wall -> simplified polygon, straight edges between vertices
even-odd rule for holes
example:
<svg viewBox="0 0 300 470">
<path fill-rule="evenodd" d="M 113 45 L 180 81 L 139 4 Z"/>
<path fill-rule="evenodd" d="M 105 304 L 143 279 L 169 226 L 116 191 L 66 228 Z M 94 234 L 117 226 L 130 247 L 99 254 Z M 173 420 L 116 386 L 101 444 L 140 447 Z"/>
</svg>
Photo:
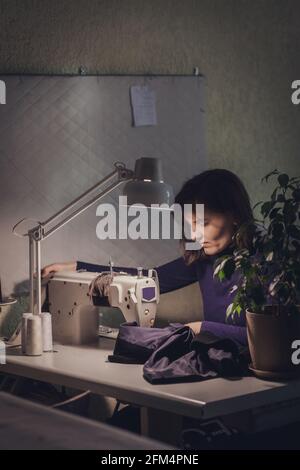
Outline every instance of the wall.
<svg viewBox="0 0 300 470">
<path fill-rule="evenodd" d="M 191 73 L 196 65 L 207 78 L 207 132 L 209 167 L 224 167 L 235 171 L 245 183 L 250 193 L 253 203 L 263 197 L 267 189 L 259 183 L 262 176 L 276 167 L 292 174 L 299 173 L 300 107 L 293 106 L 290 99 L 292 81 L 300 78 L 299 48 L 300 44 L 300 2 L 296 0 L 223 0 L 111 0 L 107 1 L 85 0 L 0 0 L 0 72 L 76 73 L 80 65 L 84 65 L 90 73 L 171 73 L 176 74 Z"/>
</svg>

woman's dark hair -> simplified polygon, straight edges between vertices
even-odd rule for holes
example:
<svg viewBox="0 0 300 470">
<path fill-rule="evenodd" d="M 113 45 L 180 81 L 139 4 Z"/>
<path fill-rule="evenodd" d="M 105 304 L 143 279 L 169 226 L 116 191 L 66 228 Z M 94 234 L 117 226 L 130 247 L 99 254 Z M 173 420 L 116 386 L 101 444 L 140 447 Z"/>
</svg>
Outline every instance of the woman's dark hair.
<svg viewBox="0 0 300 470">
<path fill-rule="evenodd" d="M 238 226 L 233 240 L 232 245 L 238 248 L 250 248 L 251 244 L 254 222 L 249 196 L 243 184 L 237 175 L 230 171 L 225 169 L 211 169 L 203 172 L 193 177 L 185 183 L 175 198 L 175 203 L 179 203 L 182 207 L 186 204 L 191 204 L 194 212 L 196 208 L 196 204 L 204 204 L 204 209 L 221 214 L 230 214 Z M 181 242 L 184 259 L 188 265 L 198 259 L 207 257 L 204 252 L 203 247 L 201 250 L 189 251 L 184 248 L 186 240 L 184 236 Z"/>
</svg>

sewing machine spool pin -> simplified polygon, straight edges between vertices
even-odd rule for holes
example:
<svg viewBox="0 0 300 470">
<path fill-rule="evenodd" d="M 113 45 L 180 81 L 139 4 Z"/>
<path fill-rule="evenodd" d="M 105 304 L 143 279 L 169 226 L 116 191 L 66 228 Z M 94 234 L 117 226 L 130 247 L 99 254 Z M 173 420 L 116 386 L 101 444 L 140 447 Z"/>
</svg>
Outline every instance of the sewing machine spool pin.
<svg viewBox="0 0 300 470">
<path fill-rule="evenodd" d="M 110 273 L 112 277 L 113 275 L 113 271 L 114 261 L 113 263 L 111 256 L 109 259 Z"/>
</svg>

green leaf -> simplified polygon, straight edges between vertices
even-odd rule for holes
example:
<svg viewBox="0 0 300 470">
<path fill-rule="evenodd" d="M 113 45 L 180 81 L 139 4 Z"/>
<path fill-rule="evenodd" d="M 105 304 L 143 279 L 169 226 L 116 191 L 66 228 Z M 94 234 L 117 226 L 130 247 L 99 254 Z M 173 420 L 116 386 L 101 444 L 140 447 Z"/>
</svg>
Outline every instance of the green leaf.
<svg viewBox="0 0 300 470">
<path fill-rule="evenodd" d="M 235 270 L 235 262 L 233 258 L 230 258 L 225 262 L 223 270 L 225 275 L 226 279 L 230 279 Z"/>
<path fill-rule="evenodd" d="M 233 285 L 230 289 L 230 291 L 229 291 L 231 294 L 235 292 L 238 288 L 238 286 L 237 285 Z"/>
<path fill-rule="evenodd" d="M 236 308 L 236 312 L 239 316 L 242 310 L 241 306 L 239 305 L 238 304 Z"/>
<path fill-rule="evenodd" d="M 283 208 L 283 212 L 286 224 L 292 224 L 296 219 L 296 209 L 291 202 L 287 202 Z"/>
<path fill-rule="evenodd" d="M 274 237 L 281 237 L 284 231 L 284 227 L 283 224 L 279 223 L 273 223 L 271 227 L 272 230 L 271 231 Z"/>
<path fill-rule="evenodd" d="M 276 168 L 274 171 L 273 169 L 273 171 L 269 173 L 261 179 L 261 183 L 262 182 L 265 180 L 267 182 L 269 178 L 269 177 L 280 173 L 279 172 Z"/>
<path fill-rule="evenodd" d="M 266 260 L 267 261 L 272 261 L 274 256 L 274 252 L 272 251 L 267 255 Z"/>
<path fill-rule="evenodd" d="M 277 202 L 283 203 L 285 202 L 285 198 L 283 194 L 279 194 L 277 198 Z"/>
<path fill-rule="evenodd" d="M 261 305 L 264 303 L 265 299 L 265 298 L 262 287 L 260 286 L 256 286 L 251 289 L 251 296 L 254 301 L 257 305 Z"/>
<path fill-rule="evenodd" d="M 300 244 L 297 240 L 293 240 L 292 243 L 292 244 L 295 248 L 298 252 L 300 249 Z"/>
<path fill-rule="evenodd" d="M 293 199 L 294 198 L 298 203 L 300 200 L 300 189 L 298 188 L 296 189 L 292 192 Z"/>
<path fill-rule="evenodd" d="M 235 303 L 230 303 L 232 304 L 229 304 L 226 310 L 226 319 L 227 319 L 233 314 L 234 304 Z"/>
<path fill-rule="evenodd" d="M 277 217 L 278 213 L 278 211 L 281 209 L 279 208 L 273 208 L 270 213 L 269 215 L 270 219 L 275 219 L 273 218 Z"/>
<path fill-rule="evenodd" d="M 275 276 L 274 279 L 270 282 L 268 290 L 270 295 L 273 296 L 275 296 L 279 289 L 282 282 L 282 277 L 283 279 L 284 274 L 282 271 L 281 273 Z"/>
<path fill-rule="evenodd" d="M 270 211 L 273 207 L 274 203 L 272 201 L 268 201 L 264 203 L 261 207 L 261 214 L 265 217 L 267 216 Z"/>
<path fill-rule="evenodd" d="M 263 201 L 260 201 L 256 203 L 252 208 L 253 212 L 255 208 L 260 205 L 263 204 Z"/>
<path fill-rule="evenodd" d="M 290 236 L 298 240 L 300 240 L 300 230 L 294 225 L 290 225 L 292 226 L 287 227 L 287 231 Z"/>
<path fill-rule="evenodd" d="M 215 277 L 218 276 L 219 272 L 223 269 L 226 262 L 231 256 L 232 255 L 225 255 L 221 257 L 220 257 L 215 261 L 214 266 L 214 275 Z"/>
<path fill-rule="evenodd" d="M 289 181 L 289 176 L 286 174 L 280 174 L 278 177 L 278 181 L 280 185 L 280 186 L 285 188 L 288 185 Z"/>
<path fill-rule="evenodd" d="M 275 189 L 272 194 L 271 196 L 271 200 L 274 202 L 276 199 L 276 197 L 278 189 L 279 188 L 275 188 Z"/>
<path fill-rule="evenodd" d="M 290 182 L 300 182 L 300 176 L 296 177 L 294 177 L 290 178 Z"/>
</svg>

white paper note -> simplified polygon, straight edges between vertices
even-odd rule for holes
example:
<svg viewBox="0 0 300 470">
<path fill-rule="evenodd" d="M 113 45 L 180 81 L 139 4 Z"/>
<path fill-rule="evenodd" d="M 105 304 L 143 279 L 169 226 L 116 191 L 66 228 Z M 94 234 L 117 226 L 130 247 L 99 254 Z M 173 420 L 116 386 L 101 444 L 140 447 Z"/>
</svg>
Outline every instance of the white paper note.
<svg viewBox="0 0 300 470">
<path fill-rule="evenodd" d="M 130 91 L 131 97 L 131 101 L 133 113 L 133 124 L 135 127 L 142 126 L 152 126 L 157 125 L 156 100 L 155 91 L 150 89 L 149 86 L 131 86 Z"/>
</svg>

